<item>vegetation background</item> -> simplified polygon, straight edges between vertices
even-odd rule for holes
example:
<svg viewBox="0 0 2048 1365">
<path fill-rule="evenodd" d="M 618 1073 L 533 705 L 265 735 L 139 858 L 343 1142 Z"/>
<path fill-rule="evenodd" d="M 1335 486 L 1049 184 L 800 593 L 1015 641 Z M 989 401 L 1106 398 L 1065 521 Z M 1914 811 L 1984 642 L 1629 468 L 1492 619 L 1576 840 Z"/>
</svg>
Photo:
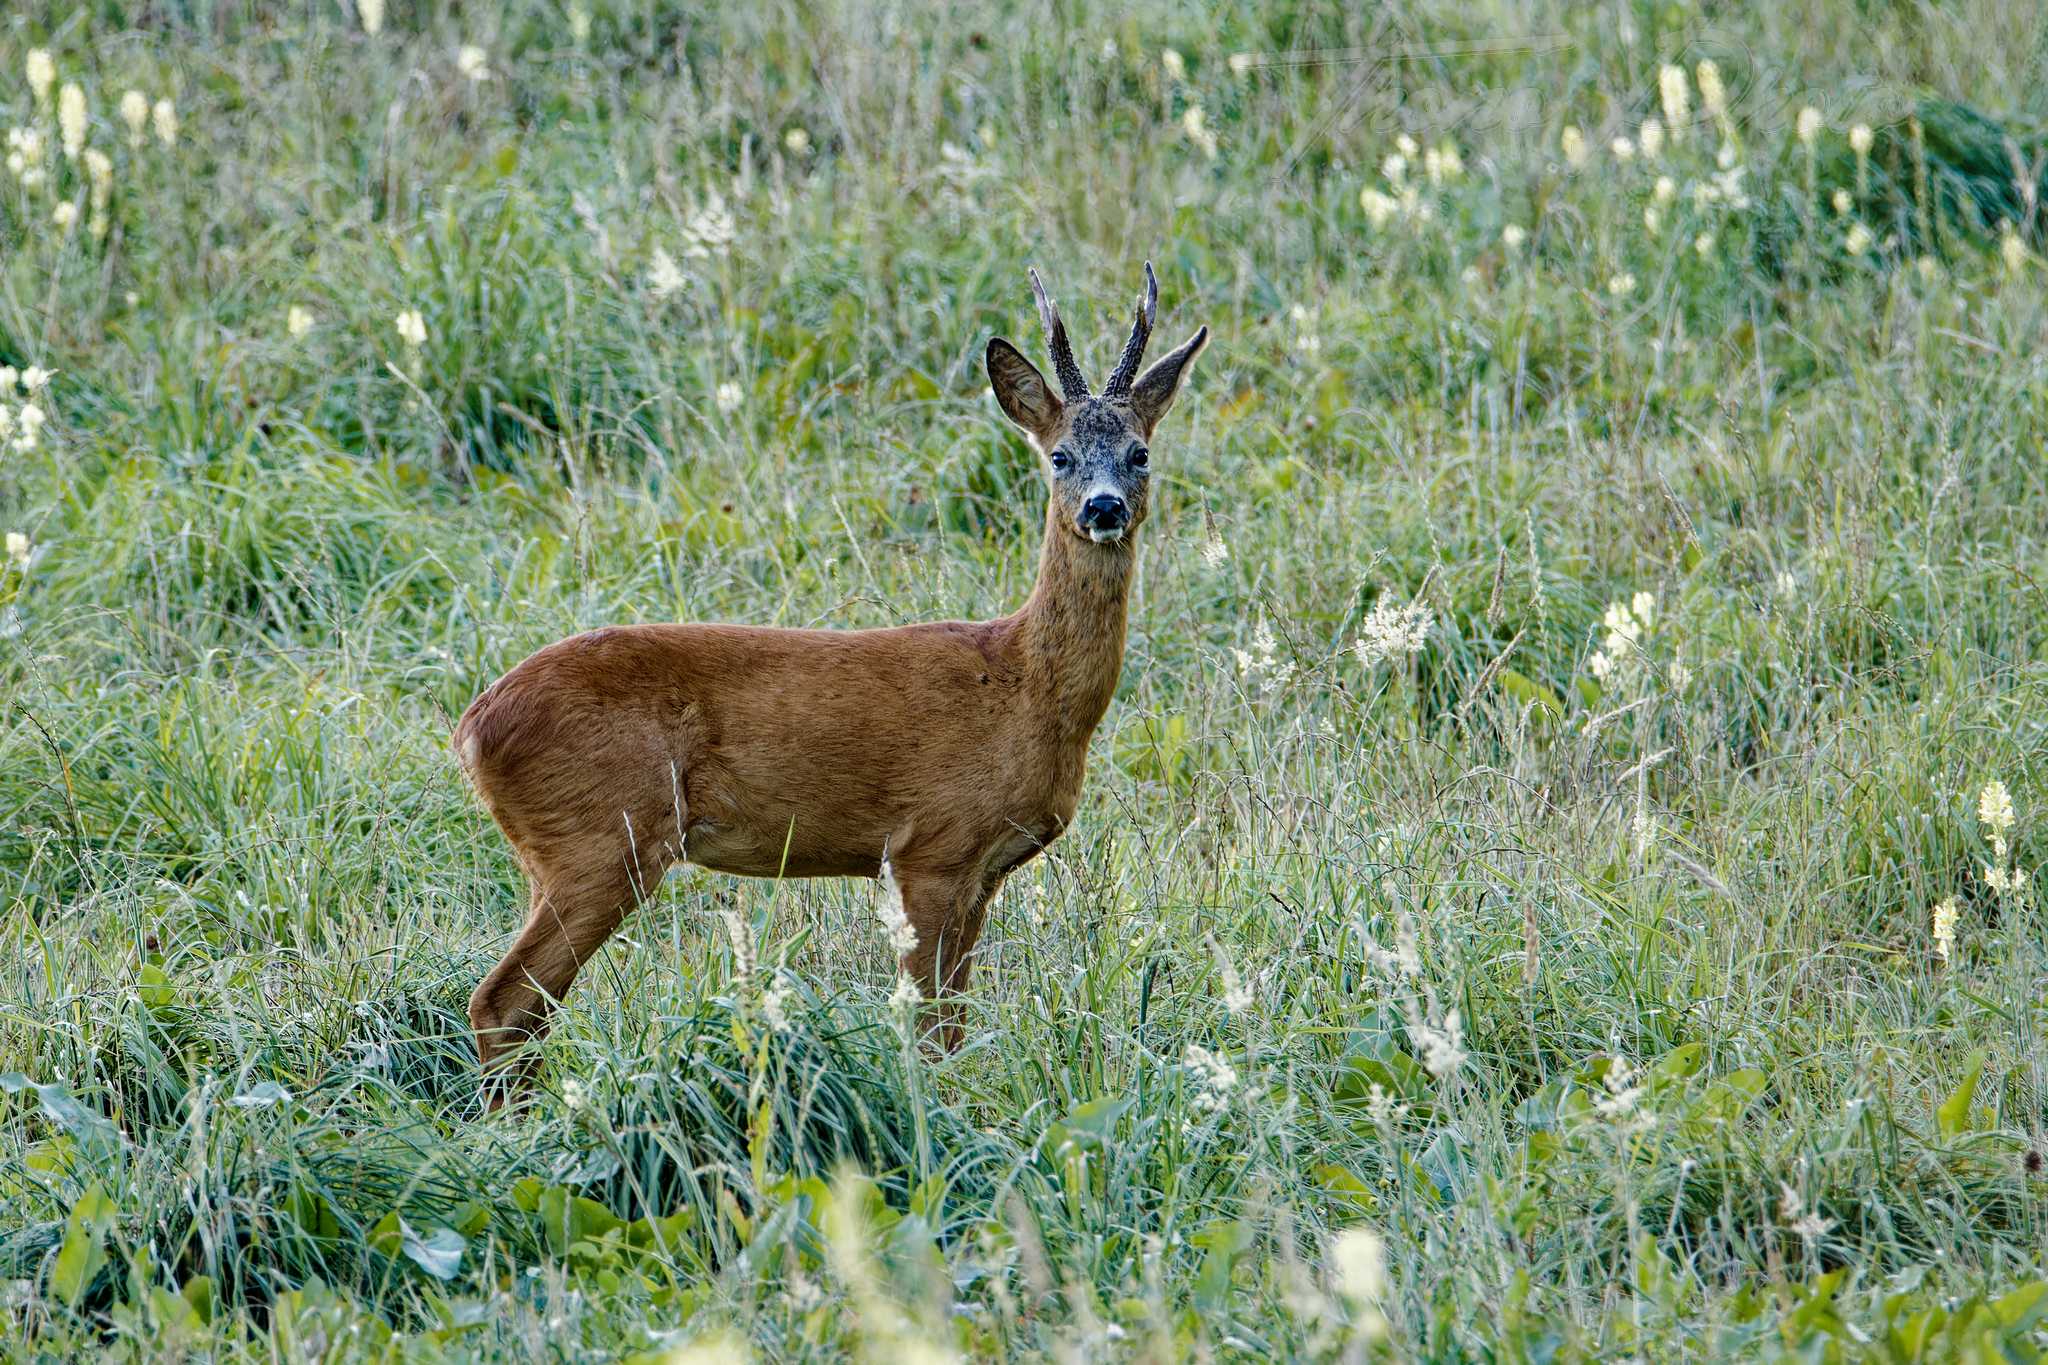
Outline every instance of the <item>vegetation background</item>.
<svg viewBox="0 0 2048 1365">
<path fill-rule="evenodd" d="M 2043 1350 L 2048 940 L 2034 887 L 2048 728 L 2042 219 L 2048 11 L 2003 0 L 1220 5 L 561 2 L 26 0 L 0 16 L 0 381 L 0 1358 L 571 1359 L 598 1356 L 2037 1359 Z M 586 973 L 549 1048 L 548 1097 L 527 1114 L 481 1118 L 463 1002 L 516 923 L 517 871 L 445 752 L 450 719 L 493 676 L 553 637 L 606 622 L 689 618 L 853 627 L 1008 611 L 1030 587 L 1041 475 L 988 396 L 978 360 L 991 333 L 1040 349 L 1023 267 L 1038 264 L 1099 373 L 1149 257 L 1162 277 L 1162 336 L 1216 334 L 1161 438 L 1126 672 L 1075 831 L 1013 881 L 993 917 L 966 1049 L 932 1062 L 907 1042 L 871 885 L 674 878 Z"/>
</svg>

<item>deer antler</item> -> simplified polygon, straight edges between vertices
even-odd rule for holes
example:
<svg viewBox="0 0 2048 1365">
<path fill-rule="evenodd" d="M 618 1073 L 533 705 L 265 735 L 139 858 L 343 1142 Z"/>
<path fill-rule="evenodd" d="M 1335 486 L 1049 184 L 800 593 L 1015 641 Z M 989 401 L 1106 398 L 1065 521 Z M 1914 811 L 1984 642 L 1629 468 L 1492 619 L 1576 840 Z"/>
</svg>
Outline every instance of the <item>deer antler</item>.
<svg viewBox="0 0 2048 1365">
<path fill-rule="evenodd" d="M 1156 317 L 1158 289 L 1152 266 L 1149 261 L 1145 264 L 1146 290 L 1138 301 L 1132 330 L 1114 370 L 1103 391 L 1102 398 L 1123 398 L 1130 393 Z"/>
<path fill-rule="evenodd" d="M 1071 402 L 1090 397 L 1089 387 L 1076 361 L 1065 329 L 1056 308 L 1046 293 L 1034 268 L 1028 270 L 1034 296 L 1058 380 L 1066 401 Z"/>
</svg>

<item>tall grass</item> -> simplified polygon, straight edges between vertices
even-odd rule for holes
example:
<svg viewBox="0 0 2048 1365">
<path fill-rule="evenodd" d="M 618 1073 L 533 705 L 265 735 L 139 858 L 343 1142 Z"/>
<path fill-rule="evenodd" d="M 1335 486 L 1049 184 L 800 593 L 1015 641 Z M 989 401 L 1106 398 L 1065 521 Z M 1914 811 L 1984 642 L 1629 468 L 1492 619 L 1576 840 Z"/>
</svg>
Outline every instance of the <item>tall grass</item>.
<svg viewBox="0 0 2048 1365">
<path fill-rule="evenodd" d="M 1234 7 L 700 7 L 650 0 L 444 8 L 395 0 L 373 36 L 351 5 L 19 5 L 0 21 L 0 122 L 41 133 L 40 180 L 0 171 L 0 364 L 51 369 L 38 442 L 1 454 L 0 728 L 0 1355 L 251 1358 L 895 1355 L 1402 1358 L 2033 1358 L 2044 1340 L 2044 932 L 2037 891 L 1994 889 L 1982 788 L 2003 781 L 2017 810 L 1998 871 L 2039 867 L 2044 763 L 2043 268 L 2035 197 L 2048 19 L 2002 6 Z M 445 752 L 452 716 L 525 652 L 579 627 L 665 618 L 855 627 L 1007 611 L 1029 590 L 1042 497 L 1034 460 L 989 403 L 978 357 L 991 333 L 1038 346 L 1023 267 L 1037 264 L 1100 372 L 1145 258 L 1159 265 L 1164 333 L 1217 336 L 1161 438 L 1126 669 L 1075 828 L 998 903 L 961 1052 L 933 1060 L 906 1033 L 870 886 L 674 876 L 577 982 L 530 1112 L 482 1118 L 463 1002 L 515 927 L 519 876 Z M 63 151 L 57 90 L 76 81 L 111 173 L 100 234 L 90 169 Z M 1375 610 L 1414 606 L 1428 626 L 1419 651 L 1354 650 Z M 176 106 L 177 137 L 130 136 L 118 103 L 129 88 Z M 1665 123 L 1661 63 L 1684 66 L 1690 116 Z M 1914 174 L 1931 136 L 1969 185 Z M 1733 92 L 1725 120 L 1702 106 L 1702 58 Z M 52 54 L 49 103 L 25 79 L 31 49 Z M 1953 896 L 1956 941 L 1943 956 L 1932 915 Z"/>
</svg>

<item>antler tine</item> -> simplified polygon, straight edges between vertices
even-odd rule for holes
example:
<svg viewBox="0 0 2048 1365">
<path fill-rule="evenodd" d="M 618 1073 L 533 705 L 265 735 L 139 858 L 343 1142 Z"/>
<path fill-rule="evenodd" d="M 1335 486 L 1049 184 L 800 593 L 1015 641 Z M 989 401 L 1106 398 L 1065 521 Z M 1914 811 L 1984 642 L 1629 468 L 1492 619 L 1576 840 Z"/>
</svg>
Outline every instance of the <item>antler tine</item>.
<svg viewBox="0 0 2048 1365">
<path fill-rule="evenodd" d="M 1103 392 L 1105 398 L 1126 396 L 1131 390 L 1156 317 L 1158 291 L 1156 277 L 1148 260 L 1145 265 L 1146 289 L 1138 301 L 1132 329 L 1115 369 Z"/>
<path fill-rule="evenodd" d="M 1055 306 L 1049 298 L 1035 270 L 1028 268 L 1032 289 L 1058 380 L 1066 400 L 1071 402 L 1086 398 L 1090 395 L 1089 387 L 1075 359 L 1066 331 Z"/>
</svg>

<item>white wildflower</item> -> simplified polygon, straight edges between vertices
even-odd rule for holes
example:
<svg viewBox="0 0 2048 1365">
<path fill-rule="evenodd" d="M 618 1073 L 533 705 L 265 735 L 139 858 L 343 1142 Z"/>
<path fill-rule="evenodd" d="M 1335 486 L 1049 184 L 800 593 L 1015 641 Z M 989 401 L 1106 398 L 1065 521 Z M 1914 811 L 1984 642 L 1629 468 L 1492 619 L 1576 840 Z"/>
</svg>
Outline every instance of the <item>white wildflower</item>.
<svg viewBox="0 0 2048 1365">
<path fill-rule="evenodd" d="M 1235 52 L 1228 59 L 1228 66 L 1233 75 L 1242 77 L 1252 69 L 1255 61 L 1254 54 L 1247 52 Z"/>
<path fill-rule="evenodd" d="M 1459 1010 L 1453 1009 L 1444 1015 L 1440 1026 L 1421 1019 L 1411 1019 L 1409 1027 L 1410 1035 L 1419 1048 L 1424 1067 L 1437 1079 L 1445 1079 L 1459 1070 L 1468 1059 L 1469 1054 L 1464 1050 Z"/>
<path fill-rule="evenodd" d="M 2002 834 L 2012 829 L 2016 822 L 2016 812 L 2008 790 L 2003 782 L 1996 778 L 1986 782 L 1980 791 L 1978 801 L 1978 818 L 1987 828 Z"/>
<path fill-rule="evenodd" d="M 1859 123 L 1852 126 L 1849 133 L 1849 143 L 1858 157 L 1868 156 L 1874 143 L 1873 131 L 1869 125 Z"/>
<path fill-rule="evenodd" d="M 1297 332 L 1295 347 L 1303 356 L 1312 358 L 1320 351 L 1320 339 L 1314 328 L 1315 317 L 1306 307 L 1297 303 L 1290 307 L 1289 314 Z"/>
<path fill-rule="evenodd" d="M 1811 1246 L 1833 1229 L 1835 1222 L 1820 1215 L 1819 1210 L 1807 1211 L 1803 1199 L 1791 1185 L 1781 1182 L 1780 1216 L 1789 1230 Z"/>
<path fill-rule="evenodd" d="M 75 160 L 82 154 L 88 134 L 88 114 L 85 93 L 77 83 L 66 83 L 59 95 L 59 123 L 63 150 L 66 157 Z"/>
<path fill-rule="evenodd" d="M 650 292 L 659 300 L 673 296 L 687 286 L 687 277 L 672 256 L 663 248 L 655 247 L 646 277 Z"/>
<path fill-rule="evenodd" d="M 1161 63 L 1168 76 L 1177 81 L 1185 78 L 1185 63 L 1182 54 L 1174 48 L 1168 47 L 1162 50 L 1160 55 Z"/>
<path fill-rule="evenodd" d="M 55 78 L 55 68 L 53 60 L 47 49 L 35 48 L 26 53 L 25 72 L 37 105 L 47 105 Z"/>
<path fill-rule="evenodd" d="M 119 103 L 119 113 L 129 132 L 129 143 L 131 147 L 139 147 L 145 139 L 149 117 L 149 104 L 147 98 L 138 90 L 130 89 L 123 94 Z"/>
<path fill-rule="evenodd" d="M 1366 939 L 1364 949 L 1369 963 L 1376 969 L 1396 979 L 1416 977 L 1420 975 L 1422 965 L 1419 953 L 1415 921 L 1405 910 L 1397 917 L 1395 947 L 1391 952 L 1371 938 Z"/>
<path fill-rule="evenodd" d="M 1198 1085 L 1192 1101 L 1197 1108 L 1206 1112 L 1216 1112 L 1226 1107 L 1238 1080 L 1236 1072 L 1221 1055 L 1197 1044 L 1190 1044 L 1185 1051 L 1184 1065 Z"/>
<path fill-rule="evenodd" d="M 1426 151 L 1424 155 L 1425 176 L 1434 186 L 1461 177 L 1465 169 L 1461 154 L 1454 144 L 1446 140 L 1439 145 Z"/>
<path fill-rule="evenodd" d="M 1181 123 L 1184 134 L 1209 160 L 1217 159 L 1219 150 L 1217 137 L 1207 128 L 1205 112 L 1199 105 L 1190 104 L 1182 116 Z"/>
<path fill-rule="evenodd" d="M 1360 194 L 1360 202 L 1370 224 L 1374 229 L 1383 228 L 1400 207 L 1398 201 L 1374 187 L 1365 187 Z"/>
<path fill-rule="evenodd" d="M 157 99 L 152 108 L 152 122 L 155 133 L 160 143 L 167 147 L 174 145 L 178 136 L 179 124 L 176 109 L 172 100 L 166 97 Z"/>
<path fill-rule="evenodd" d="M 1614 600 L 1608 605 L 1602 621 L 1606 634 L 1601 647 L 1588 661 L 1588 667 L 1595 677 L 1603 681 L 1618 674 L 1634 675 L 1642 637 L 1650 631 L 1656 611 L 1656 595 L 1647 591 L 1638 591 L 1630 601 Z"/>
<path fill-rule="evenodd" d="M 792 126 L 785 132 L 783 140 L 786 150 L 795 156 L 801 157 L 807 155 L 811 147 L 811 139 L 807 130 L 801 126 Z"/>
<path fill-rule="evenodd" d="M 2023 238 L 2011 223 L 2001 224 L 2000 247 L 2001 259 L 2007 271 L 2013 274 L 2019 273 L 2027 261 L 2028 251 Z"/>
<path fill-rule="evenodd" d="M 1822 114 L 1816 107 L 1806 106 L 1799 111 L 1795 124 L 1796 134 L 1800 142 L 1810 147 L 1815 143 L 1822 126 Z"/>
<path fill-rule="evenodd" d="M 1643 122 L 1638 131 L 1638 142 L 1641 151 L 1646 158 L 1654 158 L 1660 155 L 1664 142 L 1664 130 L 1661 121 L 1653 116 Z"/>
<path fill-rule="evenodd" d="M 1847 216 L 1852 210 L 1854 206 L 1853 194 L 1847 188 L 1839 188 L 1832 192 L 1830 200 L 1833 210 L 1837 216 Z"/>
<path fill-rule="evenodd" d="M 1698 256 L 1702 259 L 1707 259 L 1712 255 L 1716 241 L 1715 234 L 1710 231 L 1703 231 L 1696 235 L 1693 241 L 1693 248 Z"/>
<path fill-rule="evenodd" d="M 743 981 L 750 980 L 756 974 L 757 962 L 751 935 L 745 922 L 737 912 L 729 909 L 720 912 L 733 954 L 735 975 Z"/>
<path fill-rule="evenodd" d="M 1733 164 L 1731 159 L 1713 179 L 1712 189 L 1715 196 L 1726 201 L 1731 208 L 1739 211 L 1748 208 L 1750 201 L 1742 184 L 1745 167 Z"/>
<path fill-rule="evenodd" d="M 1276 692 L 1291 679 L 1294 671 L 1293 662 L 1279 659 L 1277 639 L 1269 623 L 1262 619 L 1256 627 L 1250 651 L 1232 648 L 1240 671 L 1248 681 L 1258 681 L 1265 692 Z"/>
<path fill-rule="evenodd" d="M 790 1030 L 789 1007 L 794 992 L 782 972 L 777 972 L 763 996 L 761 1004 L 763 1017 L 771 1029 L 778 1033 L 786 1033 Z"/>
<path fill-rule="evenodd" d="M 744 404 L 745 398 L 743 389 L 737 382 L 728 380 L 720 383 L 716 390 L 714 400 L 718 411 L 722 414 L 729 415 L 736 411 Z"/>
<path fill-rule="evenodd" d="M 1212 945 L 1217 960 L 1222 989 L 1220 995 L 1226 1011 L 1231 1014 L 1241 1014 L 1253 1007 L 1255 996 L 1252 987 L 1243 980 L 1234 963 L 1219 945 Z"/>
<path fill-rule="evenodd" d="M 892 861 L 885 853 L 878 874 L 880 897 L 877 906 L 877 913 L 893 950 L 900 955 L 907 955 L 915 949 L 918 941 L 917 931 L 908 918 L 901 890 L 895 875 Z"/>
<path fill-rule="evenodd" d="M 288 309 L 286 321 L 288 335 L 294 339 L 302 338 L 310 332 L 315 324 L 315 317 L 311 310 L 302 305 L 295 304 Z"/>
<path fill-rule="evenodd" d="M 1525 244 L 1527 237 L 1527 229 L 1520 225 L 1511 223 L 1502 228 L 1501 238 L 1503 245 L 1511 252 L 1518 251 Z"/>
<path fill-rule="evenodd" d="M 1361 625 L 1361 634 L 1352 648 L 1362 667 L 1370 669 L 1388 661 L 1399 662 L 1415 655 L 1423 648 L 1433 624 L 1430 609 L 1419 603 L 1401 603 L 1384 594 Z"/>
<path fill-rule="evenodd" d="M 1665 123 L 1674 136 L 1679 136 L 1690 117 L 1689 98 L 1686 73 L 1682 67 L 1666 63 L 1661 67 L 1659 77 L 1660 97 Z"/>
<path fill-rule="evenodd" d="M 1859 221 L 1852 223 L 1843 240 L 1843 245 L 1846 252 L 1852 256 L 1861 255 L 1870 249 L 1873 241 L 1872 233 L 1864 224 Z"/>
<path fill-rule="evenodd" d="M 1717 64 L 1710 60 L 1702 60 L 1696 65 L 1695 74 L 1703 105 L 1713 115 L 1720 117 L 1726 114 L 1726 90 Z"/>
<path fill-rule="evenodd" d="M 32 545 L 26 534 L 19 531 L 8 531 L 5 537 L 5 550 L 7 557 L 23 570 L 28 567 L 32 554 Z"/>
<path fill-rule="evenodd" d="M 1602 1078 L 1604 1093 L 1593 1100 L 1592 1109 L 1601 1118 L 1616 1123 L 1632 1122 L 1640 1119 L 1637 1110 L 1645 1091 L 1638 1073 L 1625 1058 L 1613 1058 Z"/>
<path fill-rule="evenodd" d="M 1932 933 L 1936 949 L 1941 959 L 1945 962 L 1951 959 L 1956 937 L 1956 928 L 1959 916 L 1959 904 L 1953 895 L 1935 904 L 1932 914 Z"/>
<path fill-rule="evenodd" d="M 464 44 L 457 49 L 456 64 L 459 73 L 475 84 L 492 78 L 487 54 L 482 47 L 472 44 Z"/>
<path fill-rule="evenodd" d="M 1376 1126 L 1385 1127 L 1405 1117 L 1408 1111 L 1407 1103 L 1399 1101 L 1378 1082 L 1374 1080 L 1369 1087 L 1366 1103 L 1368 1117 Z"/>
<path fill-rule="evenodd" d="M 401 340 L 409 346 L 416 349 L 424 345 L 427 338 L 427 329 L 421 312 L 416 309 L 402 311 L 395 316 L 394 327 Z"/>
<path fill-rule="evenodd" d="M 705 202 L 686 219 L 683 230 L 684 256 L 691 259 L 702 259 L 725 255 L 736 238 L 736 222 L 724 199 L 715 188 L 707 191 Z"/>
<path fill-rule="evenodd" d="M 1635 145 L 1628 137 L 1615 137 L 1610 144 L 1610 150 L 1615 159 L 1622 162 L 1628 162 L 1634 158 L 1636 149 Z"/>
<path fill-rule="evenodd" d="M 69 232 L 76 222 L 78 211 L 76 204 L 70 201 L 61 201 L 52 209 L 52 222 L 62 232 Z"/>
<path fill-rule="evenodd" d="M 45 179 L 43 137 L 35 128 L 15 128 L 9 130 L 7 137 L 8 148 L 7 166 L 18 177 L 25 188 L 36 188 Z"/>
<path fill-rule="evenodd" d="M 1380 1235 L 1368 1228 L 1354 1227 L 1340 1233 L 1332 1240 L 1329 1259 L 1332 1284 L 1338 1293 L 1355 1305 L 1372 1305 L 1382 1300 L 1386 1292 L 1385 1245 Z"/>
<path fill-rule="evenodd" d="M 1675 181 L 1670 175 L 1660 175 L 1654 183 L 1652 192 L 1654 200 L 1658 203 L 1667 205 L 1675 201 L 1677 194 L 1677 186 Z"/>
<path fill-rule="evenodd" d="M 1637 279 L 1632 272 L 1619 272 L 1610 276 L 1607 285 L 1607 290 L 1610 295 L 1618 298 L 1626 296 L 1634 291 L 1637 285 Z"/>
<path fill-rule="evenodd" d="M 1560 149 L 1569 167 L 1576 170 L 1584 167 L 1588 158 L 1588 149 L 1583 133 L 1576 125 L 1566 125 L 1560 136 Z"/>
<path fill-rule="evenodd" d="M 96 237 L 104 236 L 108 227 L 107 213 L 111 200 L 113 177 L 113 161 L 99 148 L 86 148 L 81 159 L 90 184 L 90 199 L 93 217 L 93 232 Z"/>
<path fill-rule="evenodd" d="M 33 394 L 46 388 L 55 375 L 56 371 L 37 365 L 31 365 L 20 373 L 20 382 L 22 389 Z"/>
<path fill-rule="evenodd" d="M 38 447 L 40 431 L 46 420 L 46 414 L 40 406 L 32 402 L 23 405 L 15 415 L 15 420 L 18 431 L 13 443 L 14 449 L 20 453 L 26 453 Z"/>
<path fill-rule="evenodd" d="M 907 1019 L 923 1002 L 924 996 L 918 984 L 906 973 L 899 973 L 896 984 L 889 998 L 889 1006 L 892 1012 Z"/>
<path fill-rule="evenodd" d="M 385 15 L 385 0 L 356 0 L 356 8 L 357 16 L 365 33 L 374 36 L 381 30 Z"/>
</svg>

